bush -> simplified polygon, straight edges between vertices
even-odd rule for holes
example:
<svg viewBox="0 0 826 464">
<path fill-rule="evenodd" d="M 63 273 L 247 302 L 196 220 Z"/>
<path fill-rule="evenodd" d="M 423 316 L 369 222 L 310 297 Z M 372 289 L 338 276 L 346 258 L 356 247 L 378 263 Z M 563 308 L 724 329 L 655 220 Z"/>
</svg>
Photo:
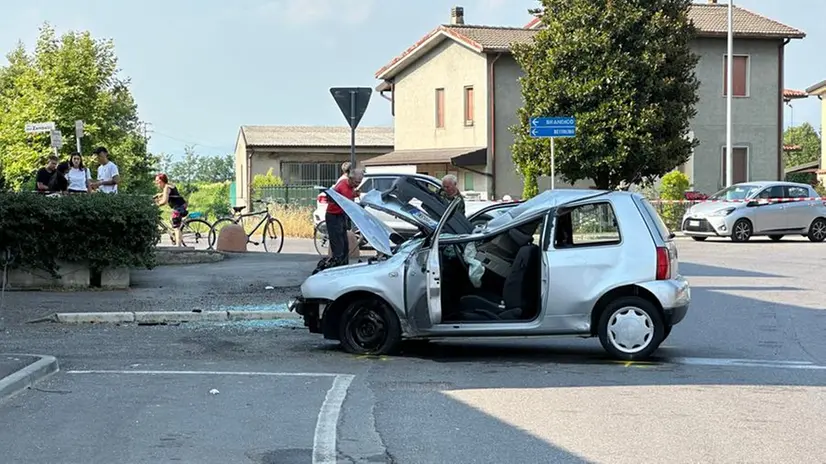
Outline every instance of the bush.
<svg viewBox="0 0 826 464">
<path fill-rule="evenodd" d="M 231 211 L 229 197 L 229 182 L 218 182 L 220 183 L 194 184 L 194 191 L 186 195 L 189 212 L 199 212 L 207 216 L 210 221 L 214 221 L 218 218 L 230 215 Z"/>
<path fill-rule="evenodd" d="M 278 205 L 271 207 L 271 214 L 281 222 L 284 228 L 284 237 L 307 238 L 314 238 L 314 224 L 312 218 L 312 208 L 297 206 Z"/>
<path fill-rule="evenodd" d="M 688 178 L 685 174 L 678 171 L 672 171 L 662 177 L 660 185 L 660 200 L 681 201 L 685 199 L 685 193 L 690 189 L 690 182 Z M 661 213 L 662 218 L 668 227 L 673 230 L 679 230 L 682 217 L 685 211 L 684 205 L 680 204 L 667 204 L 662 204 Z"/>
<path fill-rule="evenodd" d="M 271 167 L 266 174 L 258 174 L 254 176 L 251 186 L 253 190 L 254 194 L 257 194 L 263 189 L 274 187 L 280 187 L 284 185 L 283 180 L 279 177 L 273 175 L 273 170 Z"/>
<path fill-rule="evenodd" d="M 98 270 L 111 267 L 139 267 L 152 268 L 154 264 L 154 250 L 159 237 L 160 211 L 148 196 L 114 195 L 99 194 L 52 197 L 24 192 L 20 193 L 0 193 L 0 252 L 10 251 L 12 256 L 12 267 L 43 269 L 56 275 L 58 261 L 86 263 L 93 269 Z"/>
</svg>

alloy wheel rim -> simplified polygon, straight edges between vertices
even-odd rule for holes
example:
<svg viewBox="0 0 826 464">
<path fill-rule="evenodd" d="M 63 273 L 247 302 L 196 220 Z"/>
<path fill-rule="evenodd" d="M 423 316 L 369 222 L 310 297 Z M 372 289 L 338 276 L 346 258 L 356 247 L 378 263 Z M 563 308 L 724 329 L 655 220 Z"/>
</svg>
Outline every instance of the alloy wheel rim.
<svg viewBox="0 0 826 464">
<path fill-rule="evenodd" d="M 645 349 L 652 343 L 654 336 L 654 323 L 650 316 L 640 308 L 628 306 L 619 309 L 613 313 L 609 319 L 607 332 L 609 341 L 613 347 L 622 352 L 628 354 L 633 354 L 641 352 Z"/>
<path fill-rule="evenodd" d="M 823 239 L 826 235 L 826 222 L 819 221 L 814 224 L 813 230 L 813 235 L 817 240 Z"/>
<path fill-rule="evenodd" d="M 741 223 L 736 226 L 735 233 L 738 239 L 740 240 L 744 240 L 749 237 L 750 234 L 748 225 L 745 223 Z"/>
</svg>

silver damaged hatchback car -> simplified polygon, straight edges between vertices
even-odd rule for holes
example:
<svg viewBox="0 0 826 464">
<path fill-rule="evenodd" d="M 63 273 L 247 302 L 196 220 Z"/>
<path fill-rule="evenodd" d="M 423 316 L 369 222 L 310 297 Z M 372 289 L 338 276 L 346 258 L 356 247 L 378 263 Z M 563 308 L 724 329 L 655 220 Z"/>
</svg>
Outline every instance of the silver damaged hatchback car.
<svg viewBox="0 0 826 464">
<path fill-rule="evenodd" d="M 453 213 L 457 205 L 401 179 L 390 190 L 369 192 L 358 206 L 330 189 L 325 192 L 344 209 L 379 255 L 365 262 L 327 269 L 307 278 L 290 308 L 302 316 L 309 331 L 340 342 L 346 352 L 361 354 L 392 354 L 404 340 L 523 336 L 549 336 L 598 337 L 605 350 L 613 357 L 624 361 L 648 358 L 668 336 L 673 326 L 685 317 L 690 301 L 689 283 L 679 274 L 677 249 L 670 233 L 652 206 L 642 196 L 633 193 L 583 190 L 549 190 L 523 203 L 495 205 L 470 218 Z M 379 219 L 365 211 L 364 207 L 377 209 L 415 225 L 420 233 L 405 242 Z M 415 208 L 409 201 L 416 198 L 421 206 Z"/>
</svg>

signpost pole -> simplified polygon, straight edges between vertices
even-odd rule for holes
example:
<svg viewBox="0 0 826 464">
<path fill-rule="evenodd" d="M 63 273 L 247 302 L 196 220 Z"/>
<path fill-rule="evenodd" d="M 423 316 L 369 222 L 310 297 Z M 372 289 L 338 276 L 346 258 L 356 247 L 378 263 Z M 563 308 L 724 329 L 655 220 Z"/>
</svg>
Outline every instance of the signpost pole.
<svg viewBox="0 0 826 464">
<path fill-rule="evenodd" d="M 551 190 L 555 189 L 555 146 L 554 142 L 555 138 L 551 136 L 550 140 L 551 166 Z"/>
<path fill-rule="evenodd" d="M 356 114 L 357 92 L 356 90 L 350 90 L 350 115 L 351 137 L 350 157 L 351 169 L 355 169 L 357 165 L 356 164 L 356 155 L 355 134 L 357 125 L 356 120 Z"/>
</svg>

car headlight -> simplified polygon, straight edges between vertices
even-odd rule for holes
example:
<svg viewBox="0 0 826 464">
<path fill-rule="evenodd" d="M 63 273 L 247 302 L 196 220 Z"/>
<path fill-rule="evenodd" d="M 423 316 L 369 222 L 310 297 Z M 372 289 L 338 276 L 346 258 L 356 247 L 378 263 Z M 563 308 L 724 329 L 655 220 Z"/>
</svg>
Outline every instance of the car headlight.
<svg viewBox="0 0 826 464">
<path fill-rule="evenodd" d="M 727 216 L 733 212 L 734 212 L 735 208 L 733 207 L 729 207 L 731 208 L 727 208 L 719 210 L 718 210 L 709 214 L 709 216 L 718 217 L 722 217 Z"/>
</svg>

